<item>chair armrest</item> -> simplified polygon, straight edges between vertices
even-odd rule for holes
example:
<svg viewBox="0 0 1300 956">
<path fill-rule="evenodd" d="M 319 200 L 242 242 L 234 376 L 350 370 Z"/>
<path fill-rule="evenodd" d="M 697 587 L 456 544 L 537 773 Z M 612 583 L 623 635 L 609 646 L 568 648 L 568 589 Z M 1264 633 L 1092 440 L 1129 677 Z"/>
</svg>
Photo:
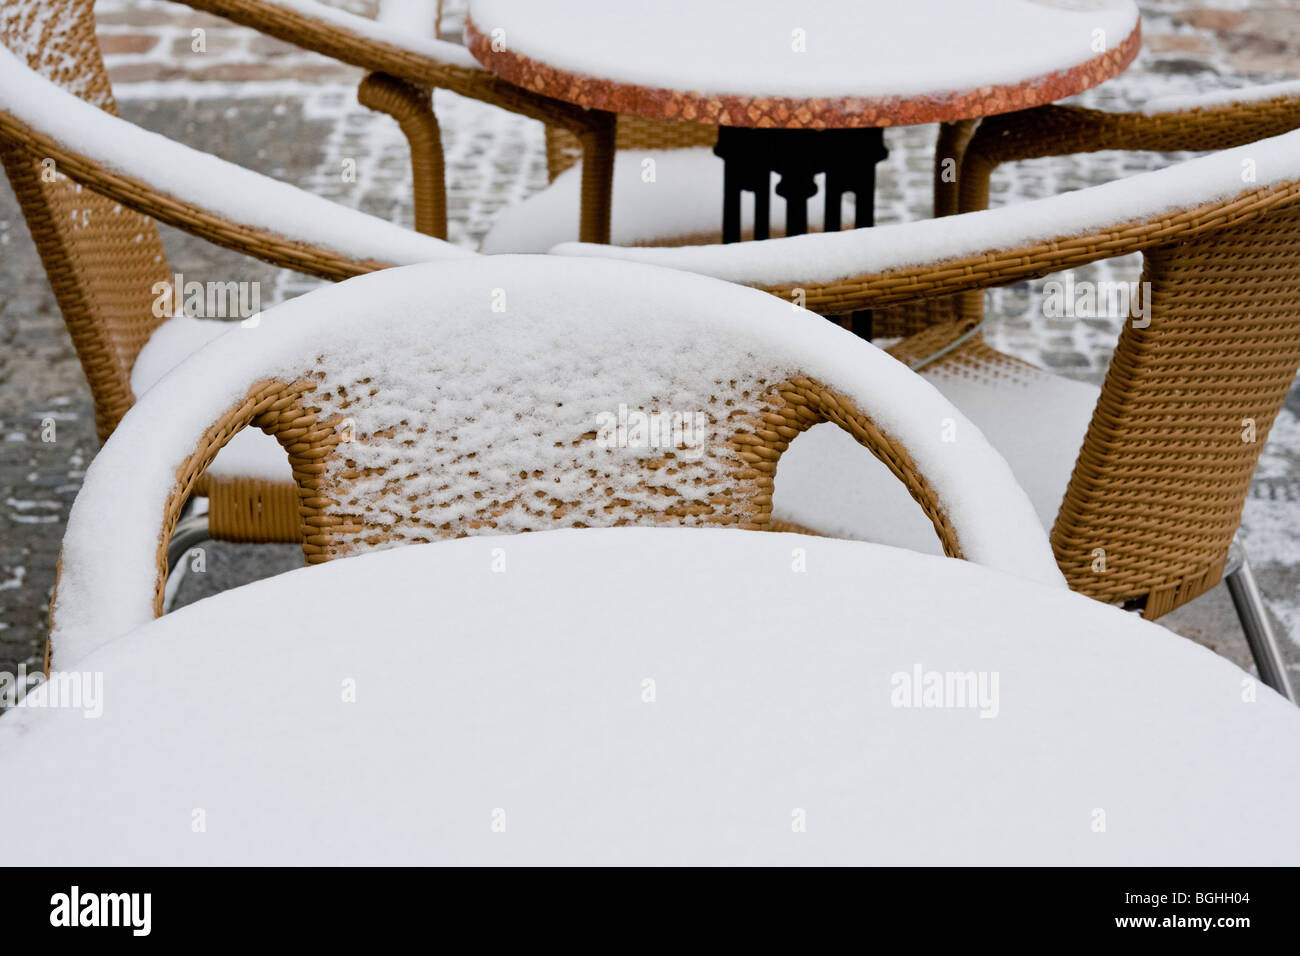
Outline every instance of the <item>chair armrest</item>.
<svg viewBox="0 0 1300 956">
<path fill-rule="evenodd" d="M 987 208 L 990 174 L 1000 163 L 1105 150 L 1172 152 L 1200 152 L 1236 147 L 1300 128 L 1300 82 L 1291 81 L 1238 91 L 1223 91 L 1195 96 L 1168 97 L 1156 100 L 1139 112 L 1115 113 L 1086 108 L 1051 105 L 982 119 L 961 155 L 959 179 L 959 210 L 964 212 Z"/>
<path fill-rule="evenodd" d="M 603 114 L 544 97 L 504 82 L 480 65 L 464 46 L 433 38 L 414 36 L 391 26 L 311 0 L 175 0 L 190 7 L 222 17 L 294 45 L 373 72 L 384 73 L 426 89 L 441 88 L 582 134 L 603 124 Z"/>
<path fill-rule="evenodd" d="M 899 479 L 933 523 L 949 555 L 1064 587 L 1042 525 L 1003 457 L 935 387 L 881 351 L 816 317 L 756 292 L 700 277 L 620 264 L 523 256 L 483 256 L 467 262 L 432 263 L 364 275 L 290 300 L 269 311 L 255 331 L 236 326 L 187 358 L 140 396 L 93 460 L 69 517 L 51 622 L 54 664 L 65 668 L 96 647 L 150 621 L 161 609 L 167 544 L 184 501 L 226 441 L 250 424 L 276 436 L 289 459 L 300 496 L 304 550 L 310 564 L 348 552 L 330 542 L 364 495 L 383 493 L 360 479 L 372 457 L 420 472 L 436 465 L 443 436 L 423 444 L 401 429 L 375 428 L 412 412 L 392 397 L 429 389 L 427 362 L 392 360 L 390 370 L 370 375 L 397 345 L 413 356 L 439 355 L 472 377 L 447 387 L 485 395 L 519 371 L 512 355 L 539 355 L 529 373 L 565 399 L 526 425 L 541 441 L 483 458 L 466 467 L 500 472 L 481 486 L 488 497 L 509 496 L 518 453 L 539 468 L 586 474 L 590 461 L 572 439 L 597 442 L 601 414 L 623 399 L 635 404 L 671 389 L 678 402 L 701 401 L 700 414 L 717 420 L 700 435 L 700 457 L 685 455 L 663 473 L 659 452 L 608 459 L 621 474 L 612 487 L 666 501 L 642 507 L 618 504 L 598 525 L 639 514 L 645 521 L 766 526 L 779 459 L 796 435 L 822 421 L 842 427 Z M 475 434 L 514 429 L 519 415 L 508 397 L 489 397 L 469 419 L 470 406 L 457 406 L 455 421 L 473 420 Z M 560 376 L 597 355 L 608 360 L 601 375 L 570 388 Z M 489 289 L 509 287 L 516 321 L 494 322 Z M 442 489 L 408 487 L 401 509 L 439 501 Z M 641 349 L 618 351 L 654 314 L 663 320 Z M 598 482 L 578 496 L 604 510 L 606 484 Z M 375 397 L 350 388 L 362 369 Z M 379 519 L 397 544 L 410 530 Z M 351 396 L 342 406 L 331 400 L 345 382 Z M 356 451 L 333 455 L 343 441 L 357 441 Z M 344 415 L 354 415 L 355 434 L 340 426 Z M 679 381 L 684 354 L 691 370 Z M 744 382 L 713 379 L 739 373 Z M 391 435 L 391 448 L 373 441 Z"/>
<path fill-rule="evenodd" d="M 0 142 L 37 162 L 53 160 L 55 170 L 131 209 L 221 245 L 275 265 L 334 280 L 389 266 L 434 259 L 468 257 L 473 253 L 345 207 L 141 129 L 70 94 L 23 65 L 8 50 L 0 49 Z"/>
<path fill-rule="evenodd" d="M 667 248 L 604 246 L 569 242 L 553 248 L 552 254 L 610 257 L 700 273 L 763 289 L 829 315 L 1018 282 L 1187 237 L 1253 215 L 1261 205 L 1260 190 L 1270 189 L 1300 193 L 1300 131 L 1098 186 L 1005 207 L 928 220 L 845 231 L 732 244 Z M 1243 163 L 1254 169 L 1254 182 L 1243 182 Z"/>
</svg>

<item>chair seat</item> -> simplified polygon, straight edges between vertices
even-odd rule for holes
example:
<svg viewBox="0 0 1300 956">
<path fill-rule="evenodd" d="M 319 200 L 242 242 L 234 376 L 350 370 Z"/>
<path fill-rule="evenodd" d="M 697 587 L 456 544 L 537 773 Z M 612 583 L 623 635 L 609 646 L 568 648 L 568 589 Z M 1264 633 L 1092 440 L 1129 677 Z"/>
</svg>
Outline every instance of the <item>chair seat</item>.
<svg viewBox="0 0 1300 956">
<path fill-rule="evenodd" d="M 241 329 L 239 323 L 178 316 L 169 319 L 156 329 L 140 353 L 132 369 L 131 386 L 134 394 L 138 397 L 189 356 L 221 335 L 228 333 L 255 335 L 255 331 Z M 293 477 L 287 454 L 275 439 L 253 427 L 237 433 L 219 453 L 206 472 L 210 477 L 221 479 L 245 478 L 278 483 L 292 483 Z"/>
<path fill-rule="evenodd" d="M 723 163 L 707 146 L 661 150 L 624 149 L 616 152 L 612 198 L 611 242 L 618 246 L 715 243 L 721 240 Z M 527 199 L 503 210 L 482 242 L 481 251 L 489 254 L 512 253 L 545 253 L 560 243 L 578 241 L 581 169 L 581 162 L 558 175 L 549 186 Z M 772 192 L 770 217 L 773 237 L 784 235 L 785 200 Z M 819 194 L 808 201 L 809 230 L 820 231 L 825 217 L 820 195 L 822 177 L 818 175 Z M 753 198 L 746 193 L 742 197 L 742 236 L 753 236 Z M 653 160 L 653 181 L 648 181 L 646 160 Z"/>
<path fill-rule="evenodd" d="M 981 345 L 925 368 L 921 373 L 972 421 L 1006 460 L 1027 493 L 1045 529 L 1051 530 L 1099 395 L 1098 387 L 1056 376 Z M 897 479 L 875 458 L 864 454 L 853 438 L 833 425 L 821 423 L 796 438 L 778 464 L 773 501 L 773 518 L 830 536 L 870 541 L 936 554 L 943 553 L 934 528 Z"/>
</svg>

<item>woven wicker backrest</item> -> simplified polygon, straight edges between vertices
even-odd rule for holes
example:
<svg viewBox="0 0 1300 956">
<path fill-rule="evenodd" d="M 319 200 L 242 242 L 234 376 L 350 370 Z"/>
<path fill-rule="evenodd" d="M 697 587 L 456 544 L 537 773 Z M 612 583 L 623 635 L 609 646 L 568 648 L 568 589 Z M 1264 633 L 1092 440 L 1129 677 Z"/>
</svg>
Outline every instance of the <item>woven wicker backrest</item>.
<svg viewBox="0 0 1300 956">
<path fill-rule="evenodd" d="M 94 398 L 97 429 L 101 438 L 107 437 L 133 401 L 128 377 L 137 354 L 162 318 L 153 316 L 154 283 L 171 278 L 155 222 L 63 177 L 50 160 L 12 147 L 1 150 L 5 170 L 16 194 L 82 364 Z M 0 8 L 0 41 L 42 75 L 107 112 L 118 113 L 95 35 L 92 0 L 6 0 Z"/>
<path fill-rule="evenodd" d="M 649 119 L 628 114 L 618 114 L 616 131 L 616 148 L 650 150 L 713 146 L 717 139 L 717 126 Z M 548 175 L 551 180 L 582 158 L 577 136 L 559 127 L 548 125 L 546 129 L 546 151 Z"/>
<path fill-rule="evenodd" d="M 1073 588 L 1106 601 L 1145 600 L 1146 616 L 1157 617 L 1217 583 L 1242 512 L 1250 480 L 1270 430 L 1300 366 L 1300 201 L 1290 200 L 1225 228 L 1147 251 L 1143 280 L 1151 283 L 1151 320 L 1148 328 L 1125 326 L 1052 534 L 1057 560 Z"/>
</svg>

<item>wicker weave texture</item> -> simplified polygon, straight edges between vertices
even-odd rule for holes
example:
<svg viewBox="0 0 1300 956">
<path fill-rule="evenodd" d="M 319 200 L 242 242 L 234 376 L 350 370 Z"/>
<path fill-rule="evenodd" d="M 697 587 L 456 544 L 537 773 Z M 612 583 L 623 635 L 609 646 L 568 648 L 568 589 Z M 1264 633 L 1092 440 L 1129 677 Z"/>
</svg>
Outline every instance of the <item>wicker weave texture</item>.
<svg viewBox="0 0 1300 956">
<path fill-rule="evenodd" d="M 69 180 L 50 151 L 21 151 L 10 145 L 3 146 L 4 167 L 19 201 L 92 391 L 100 439 L 107 437 L 133 401 L 128 377 L 136 356 L 162 319 L 152 313 L 154 283 L 171 277 L 156 227 L 150 218 L 126 210 L 112 200 Z M 95 35 L 91 0 L 8 1 L 0 14 L 0 40 L 42 75 L 108 112 L 117 113 Z"/>
<path fill-rule="evenodd" d="M 1167 221 L 1138 224 L 1103 235 L 1059 241 L 1024 253 L 1036 268 L 1020 273 L 1022 279 L 1133 251 L 1144 251 L 1152 314 L 1150 327 L 1125 326 L 1053 531 L 1053 548 L 1071 587 L 1103 601 L 1141 604 L 1147 617 L 1159 617 L 1219 582 L 1260 452 L 1300 365 L 1300 188 L 1293 184 L 1269 190 L 1245 190 L 1236 198 L 1179 213 Z M 1051 106 L 984 120 L 965 143 L 955 138 L 951 150 L 960 162 L 958 206 L 963 213 L 988 207 L 991 173 L 1004 162 L 1107 149 L 1205 151 L 1240 146 L 1300 127 L 1300 97 L 1289 95 L 1256 102 L 1151 115 Z M 982 319 L 983 293 L 976 287 L 960 296 L 957 317 L 897 344 L 890 352 L 907 361 L 932 353 Z M 1014 374 L 1018 361 L 991 349 L 977 335 L 940 362 Z M 932 295 L 941 270 L 935 270 L 926 287 Z M 958 268 L 988 269 L 971 261 Z M 1091 248 L 1080 258 L 1078 244 Z"/>
<path fill-rule="evenodd" d="M 479 402 L 473 418 L 463 409 L 440 409 L 436 397 L 428 402 L 430 412 L 401 410 L 402 417 L 379 429 L 359 426 L 392 414 L 392 382 L 381 393 L 371 380 L 319 364 L 296 381 L 264 380 L 251 386 L 245 398 L 216 419 L 180 468 L 165 510 L 157 555 L 156 613 L 161 613 L 167 566 L 166 546 L 184 505 L 222 446 L 243 427 L 258 427 L 279 440 L 292 465 L 304 554 L 311 564 L 372 550 L 453 537 L 556 528 L 637 525 L 709 526 L 778 530 L 771 521 L 772 488 L 779 459 L 794 438 L 817 423 L 834 422 L 884 463 L 905 486 L 932 523 L 947 555 L 963 557 L 958 535 L 934 489 L 906 450 L 847 398 L 815 380 L 795 374 L 773 382 L 701 382 L 712 440 L 689 452 L 658 451 L 637 457 L 599 445 L 595 432 L 574 430 L 553 437 L 557 467 L 539 469 L 537 460 L 520 458 L 506 471 L 484 467 L 487 449 L 457 439 L 499 433 L 500 425 L 479 430 L 480 416 L 492 417 L 495 397 Z M 495 414 L 514 418 L 518 411 L 512 403 L 495 407 Z M 239 501 L 249 501 L 248 489 L 235 489 Z"/>
<path fill-rule="evenodd" d="M 1147 329 L 1129 323 L 1123 331 L 1052 535 L 1058 561 L 1073 588 L 1107 601 L 1146 598 L 1147 616 L 1156 617 L 1217 583 L 1240 519 L 1250 479 L 1270 430 L 1300 366 L 1300 204 L 1291 203 L 1253 219 L 1198 238 L 1148 251 L 1143 280 L 1151 283 L 1152 319 Z"/>
</svg>

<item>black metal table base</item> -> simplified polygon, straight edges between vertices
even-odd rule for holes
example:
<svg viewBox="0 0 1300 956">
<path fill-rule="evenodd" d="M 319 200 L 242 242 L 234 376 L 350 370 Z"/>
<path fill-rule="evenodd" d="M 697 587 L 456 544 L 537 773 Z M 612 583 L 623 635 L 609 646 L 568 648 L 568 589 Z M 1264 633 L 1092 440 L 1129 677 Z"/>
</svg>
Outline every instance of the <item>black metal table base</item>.
<svg viewBox="0 0 1300 956">
<path fill-rule="evenodd" d="M 842 228 L 841 199 L 848 192 L 855 196 L 854 228 L 874 226 L 875 166 L 888 156 L 881 128 L 817 130 L 801 130 L 721 126 L 714 151 L 724 162 L 723 243 L 740 242 L 742 192 L 754 195 L 754 239 L 771 238 L 770 197 L 772 174 L 780 176 L 775 191 L 786 201 L 786 236 L 802 235 L 808 231 L 808 201 L 819 192 L 815 177 L 824 173 L 824 230 L 834 232 Z M 851 319 L 854 333 L 871 339 L 871 312 L 857 312 Z"/>
</svg>

